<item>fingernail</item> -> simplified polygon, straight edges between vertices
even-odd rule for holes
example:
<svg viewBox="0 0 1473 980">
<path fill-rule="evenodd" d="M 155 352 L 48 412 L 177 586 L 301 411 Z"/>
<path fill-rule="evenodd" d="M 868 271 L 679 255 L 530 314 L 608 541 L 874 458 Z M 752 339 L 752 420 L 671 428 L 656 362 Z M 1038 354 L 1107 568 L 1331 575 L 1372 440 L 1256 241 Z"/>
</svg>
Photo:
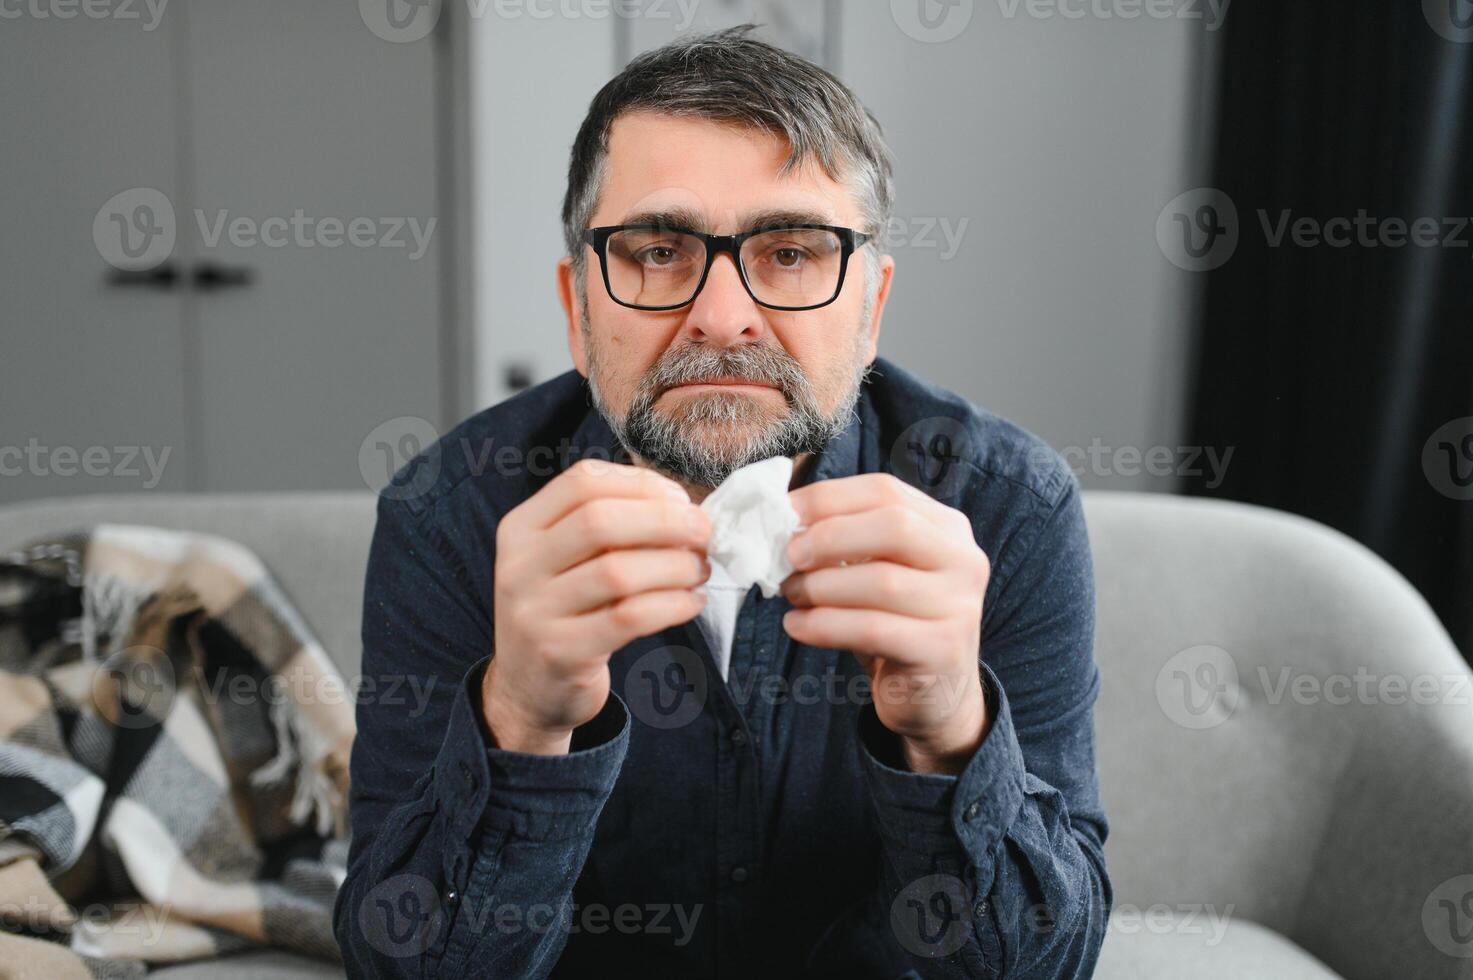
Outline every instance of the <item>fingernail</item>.
<svg viewBox="0 0 1473 980">
<path fill-rule="evenodd" d="M 688 494 L 679 484 L 670 483 L 665 484 L 665 490 L 670 497 L 681 502 L 689 503 L 690 499 Z"/>
<path fill-rule="evenodd" d="M 794 539 L 790 542 L 788 552 L 790 561 L 795 568 L 803 568 L 811 558 L 812 550 L 809 543 L 802 537 Z"/>
</svg>

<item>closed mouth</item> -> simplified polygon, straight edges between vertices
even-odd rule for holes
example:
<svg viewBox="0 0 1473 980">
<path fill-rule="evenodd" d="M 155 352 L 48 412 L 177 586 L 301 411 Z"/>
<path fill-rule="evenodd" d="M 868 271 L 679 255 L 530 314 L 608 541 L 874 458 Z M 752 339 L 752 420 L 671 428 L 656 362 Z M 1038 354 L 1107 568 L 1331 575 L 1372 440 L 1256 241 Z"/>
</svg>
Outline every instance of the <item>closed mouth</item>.
<svg viewBox="0 0 1473 980">
<path fill-rule="evenodd" d="M 681 383 L 672 387 L 709 386 L 736 387 L 762 387 L 776 390 L 776 386 L 765 382 L 742 379 L 720 378 L 712 378 L 708 379 L 697 379 Z"/>
</svg>

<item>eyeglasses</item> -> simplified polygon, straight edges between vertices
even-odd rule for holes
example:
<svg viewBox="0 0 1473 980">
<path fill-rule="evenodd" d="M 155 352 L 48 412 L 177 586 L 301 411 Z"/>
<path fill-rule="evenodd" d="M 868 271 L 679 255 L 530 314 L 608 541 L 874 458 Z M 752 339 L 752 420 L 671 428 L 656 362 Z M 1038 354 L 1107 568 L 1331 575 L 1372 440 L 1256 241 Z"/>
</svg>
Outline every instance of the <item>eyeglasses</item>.
<svg viewBox="0 0 1473 980">
<path fill-rule="evenodd" d="M 832 303 L 842 290 L 849 257 L 873 237 L 845 227 L 806 224 L 756 229 L 729 236 L 710 235 L 666 225 L 642 224 L 589 228 L 583 238 L 597 252 L 608 294 L 619 305 L 646 311 L 669 311 L 690 304 L 703 288 L 716 257 L 724 251 L 733 255 L 744 286 L 755 303 L 770 309 L 785 311 L 813 310 Z"/>
</svg>

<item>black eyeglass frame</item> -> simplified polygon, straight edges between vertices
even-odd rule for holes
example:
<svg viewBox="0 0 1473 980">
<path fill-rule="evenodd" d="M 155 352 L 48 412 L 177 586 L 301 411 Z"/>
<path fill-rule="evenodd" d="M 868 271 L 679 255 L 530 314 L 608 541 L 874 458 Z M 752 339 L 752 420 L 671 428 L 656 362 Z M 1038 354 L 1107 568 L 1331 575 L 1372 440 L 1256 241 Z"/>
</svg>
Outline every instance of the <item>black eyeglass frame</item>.
<svg viewBox="0 0 1473 980">
<path fill-rule="evenodd" d="M 817 224 L 791 224 L 758 228 L 732 235 L 711 235 L 676 226 L 645 223 L 587 228 L 582 239 L 593 248 L 599 258 L 603 280 L 609 296 L 615 303 L 628 308 L 653 312 L 676 310 L 693 303 L 703 289 L 717 256 L 723 252 L 731 253 L 744 287 L 753 301 L 762 307 L 778 311 L 792 312 L 813 310 L 832 304 L 842 292 L 850 257 L 861 247 L 872 240 L 874 236 L 846 227 Z M 820 230 L 835 234 L 840 239 L 841 255 L 838 279 L 833 294 L 823 302 L 802 306 L 781 306 L 765 302 L 756 295 L 750 282 L 740 252 L 742 246 L 749 238 L 789 230 Z M 671 232 L 687 235 L 703 242 L 707 252 L 705 268 L 690 298 L 680 303 L 661 306 L 649 306 L 626 302 L 616 297 L 610 281 L 607 258 L 607 247 L 610 237 L 617 232 L 637 230 Z"/>
</svg>

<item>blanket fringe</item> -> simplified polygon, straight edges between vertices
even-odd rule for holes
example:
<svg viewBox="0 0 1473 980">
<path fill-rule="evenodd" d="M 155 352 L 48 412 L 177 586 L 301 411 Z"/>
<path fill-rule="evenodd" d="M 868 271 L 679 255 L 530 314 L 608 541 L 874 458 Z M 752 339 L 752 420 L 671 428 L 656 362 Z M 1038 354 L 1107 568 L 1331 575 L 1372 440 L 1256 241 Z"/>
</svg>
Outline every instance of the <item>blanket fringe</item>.
<svg viewBox="0 0 1473 980">
<path fill-rule="evenodd" d="M 295 785 L 287 817 L 297 826 L 305 826 L 310 822 L 317 834 L 326 836 L 340 825 L 341 797 L 336 782 L 326 768 L 330 749 L 316 730 L 305 724 L 285 701 L 273 701 L 268 708 L 276 737 L 277 753 L 249 776 L 252 785 L 259 787 L 283 785 L 291 778 L 295 768 Z"/>
</svg>

